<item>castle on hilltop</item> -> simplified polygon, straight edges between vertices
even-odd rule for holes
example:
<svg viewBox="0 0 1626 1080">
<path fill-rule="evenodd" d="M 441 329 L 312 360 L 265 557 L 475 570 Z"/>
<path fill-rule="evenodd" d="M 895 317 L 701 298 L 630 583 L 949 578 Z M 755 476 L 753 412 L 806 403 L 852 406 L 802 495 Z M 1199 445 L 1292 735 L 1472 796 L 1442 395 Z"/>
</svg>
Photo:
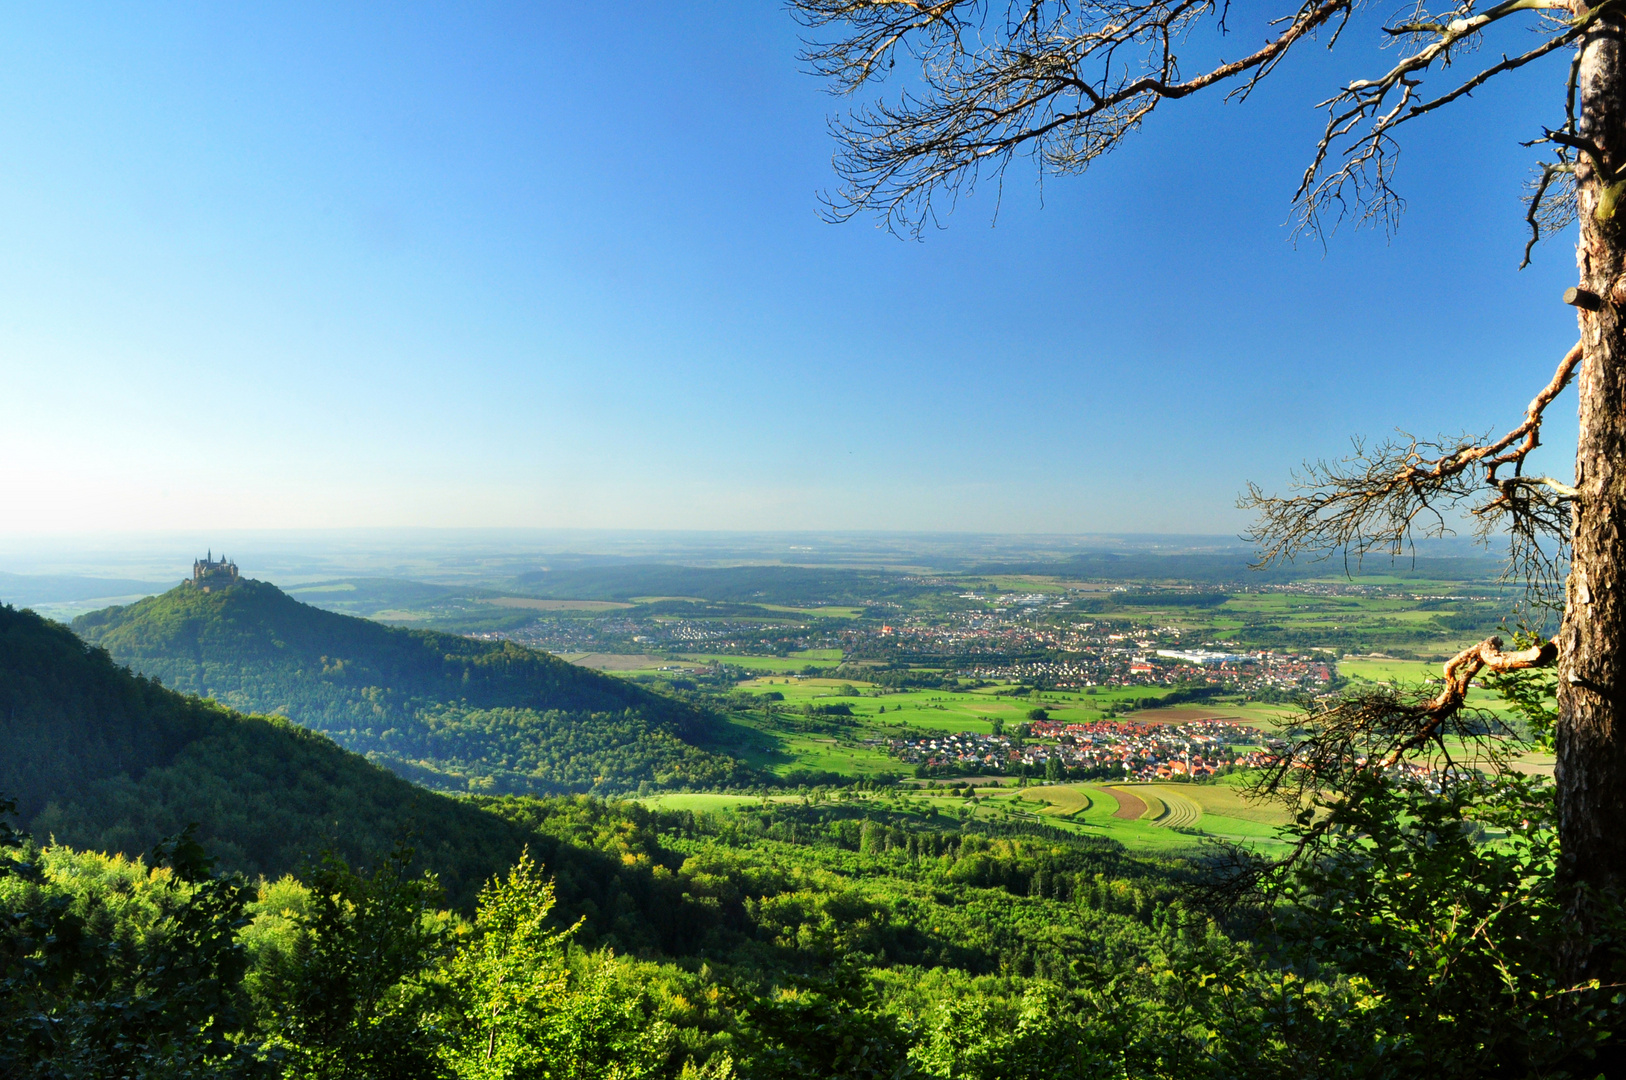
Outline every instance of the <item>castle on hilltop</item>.
<svg viewBox="0 0 1626 1080">
<path fill-rule="evenodd" d="M 239 572 L 236 564 L 228 561 L 225 555 L 218 561 L 212 560 L 212 548 L 203 560 L 194 560 L 192 583 L 207 593 L 213 588 L 225 588 L 239 581 Z"/>
</svg>

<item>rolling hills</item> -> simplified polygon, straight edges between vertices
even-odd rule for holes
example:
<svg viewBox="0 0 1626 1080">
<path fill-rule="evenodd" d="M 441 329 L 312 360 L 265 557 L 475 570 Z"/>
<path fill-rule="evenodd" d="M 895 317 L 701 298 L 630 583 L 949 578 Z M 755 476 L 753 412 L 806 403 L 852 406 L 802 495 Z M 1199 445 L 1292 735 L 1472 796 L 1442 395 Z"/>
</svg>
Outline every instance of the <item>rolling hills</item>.
<svg viewBox="0 0 1626 1080">
<path fill-rule="evenodd" d="M 463 802 L 423 790 L 334 745 L 328 738 L 279 718 L 244 716 L 216 704 L 179 694 L 117 666 L 104 651 L 87 646 L 66 628 L 27 611 L 0 606 L 0 794 L 16 802 L 19 815 L 35 835 L 78 847 L 137 855 L 194 821 L 200 825 L 199 840 L 229 868 L 272 875 L 288 872 L 329 846 L 351 860 L 366 861 L 409 837 L 424 861 L 438 870 L 452 895 L 463 896 L 513 859 L 525 842 L 525 831 Z"/>
<path fill-rule="evenodd" d="M 74 620 L 73 630 L 134 670 L 183 692 L 211 698 L 240 710 L 284 716 L 417 782 L 440 790 L 531 794 L 625 790 L 640 785 L 709 784 L 729 781 L 743 768 L 731 757 L 702 748 L 712 729 L 708 716 L 687 703 L 508 642 L 476 640 L 429 631 L 392 627 L 302 604 L 268 583 L 249 580 L 208 592 L 188 583 L 133 604 L 90 613 Z"/>
<path fill-rule="evenodd" d="M 562 926 L 584 919 L 578 941 L 627 949 L 685 950 L 700 940 L 700 928 L 715 922 L 715 912 L 686 898 L 681 883 L 653 871 L 646 813 L 630 805 L 585 798 L 455 797 L 426 790 L 282 717 L 249 716 L 166 688 L 114 663 L 104 650 L 87 645 L 65 626 L 0 604 L 0 801 L 11 800 L 24 828 L 40 842 L 137 858 L 189 825 L 220 869 L 273 879 L 307 869 L 329 851 L 360 867 L 376 866 L 398 843 L 412 847 L 418 867 L 435 872 L 451 906 L 470 914 L 481 885 L 510 868 L 527 847 L 555 881 Z M 643 856 L 630 862 L 621 856 L 630 842 Z"/>
</svg>

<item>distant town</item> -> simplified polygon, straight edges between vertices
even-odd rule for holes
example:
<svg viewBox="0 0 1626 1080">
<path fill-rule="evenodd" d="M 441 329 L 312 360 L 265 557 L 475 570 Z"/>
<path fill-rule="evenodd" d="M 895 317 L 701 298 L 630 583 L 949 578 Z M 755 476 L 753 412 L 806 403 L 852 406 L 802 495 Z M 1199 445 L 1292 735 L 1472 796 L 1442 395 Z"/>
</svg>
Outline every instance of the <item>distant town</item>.
<svg viewBox="0 0 1626 1080">
<path fill-rule="evenodd" d="M 1151 724 L 1122 721 L 1075 723 L 1035 721 L 1020 726 L 1025 730 L 1015 734 L 946 733 L 923 738 L 886 740 L 886 747 L 903 761 L 931 769 L 945 766 L 982 768 L 1001 773 L 1019 772 L 1056 779 L 1077 774 L 1145 781 L 1206 778 L 1227 767 L 1261 765 L 1271 759 L 1266 736 L 1254 728 L 1232 721 L 1205 719 L 1182 724 Z M 1029 738 L 1055 740 L 1048 743 L 1028 742 Z"/>
<path fill-rule="evenodd" d="M 1001 597 L 998 608 L 888 616 L 885 621 L 820 619 L 797 623 L 744 618 L 689 618 L 678 616 L 579 618 L 542 618 L 520 629 L 478 635 L 505 639 L 557 653 L 706 653 L 725 661 L 728 656 L 792 655 L 820 650 L 837 650 L 843 662 L 866 666 L 927 666 L 960 679 L 1018 683 L 1043 688 L 1065 689 L 1202 684 L 1231 690 L 1286 695 L 1323 692 L 1336 680 L 1336 666 L 1331 653 L 1233 649 L 1222 642 L 1191 642 L 1189 633 L 1176 626 L 1136 626 L 1116 620 L 1059 617 L 1069 603 L 1040 594 Z M 986 598 L 966 593 L 961 598 L 979 604 Z"/>
</svg>

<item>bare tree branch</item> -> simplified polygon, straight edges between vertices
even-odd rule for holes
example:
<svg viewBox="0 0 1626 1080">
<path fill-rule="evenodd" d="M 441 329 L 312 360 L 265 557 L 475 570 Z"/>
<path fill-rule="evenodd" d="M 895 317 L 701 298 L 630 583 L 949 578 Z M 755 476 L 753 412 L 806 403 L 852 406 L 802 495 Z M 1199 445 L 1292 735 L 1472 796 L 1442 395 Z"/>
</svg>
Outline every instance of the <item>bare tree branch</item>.
<svg viewBox="0 0 1626 1080">
<path fill-rule="evenodd" d="M 1044 168 L 1077 173 L 1111 150 L 1164 99 L 1178 99 L 1246 74 L 1243 94 L 1300 40 L 1352 10 L 1355 0 L 1307 0 L 1262 47 L 1235 61 L 1221 63 L 1191 78 L 1182 78 L 1175 48 L 1193 27 L 1219 10 L 1213 0 L 1094 0 L 1081 4 L 1046 0 L 1008 7 L 1001 23 L 982 0 L 947 0 L 934 4 L 904 0 L 792 0 L 792 11 L 812 33 L 840 27 L 845 33 L 829 40 L 809 40 L 802 58 L 841 93 L 851 93 L 888 72 L 901 52 L 919 63 L 922 90 L 857 110 L 833 129 L 842 148 L 835 165 L 845 187 L 830 204 L 830 217 L 841 220 L 863 211 L 876 211 L 894 231 L 917 231 L 932 215 L 933 193 L 974 185 L 984 167 L 1002 171 L 1018 150 L 1029 146 Z"/>
<path fill-rule="evenodd" d="M 1532 252 L 1541 239 L 1566 227 L 1575 220 L 1576 211 L 1574 163 L 1565 159 L 1556 162 L 1544 164 L 1527 203 L 1526 221 L 1532 231 L 1519 266 L 1521 270 L 1530 265 Z"/>
<path fill-rule="evenodd" d="M 833 124 L 842 189 L 827 201 L 829 217 L 840 220 L 871 210 L 893 231 L 916 233 L 934 218 L 933 197 L 972 189 L 985 170 L 1001 175 L 1017 153 L 1030 154 L 1043 171 L 1081 172 L 1138 127 L 1161 104 L 1227 82 L 1231 98 L 1242 99 L 1298 45 L 1324 29 L 1334 43 L 1356 9 L 1357 0 L 1303 0 L 1274 21 L 1263 45 L 1238 59 L 1213 64 L 1192 77 L 1182 77 L 1177 49 L 1205 21 L 1223 30 L 1228 9 L 1213 0 L 1014 0 L 1003 6 L 985 0 L 794 0 L 790 8 L 809 32 L 802 58 L 838 92 L 849 95 L 889 75 L 901 56 L 918 68 L 918 78 L 896 100 L 865 105 Z M 1393 129 L 1463 98 L 1498 75 L 1517 70 L 1574 42 L 1601 12 L 1626 0 L 1610 0 L 1572 17 L 1569 0 L 1506 0 L 1479 12 L 1473 0 L 1461 0 L 1438 16 L 1416 8 L 1414 16 L 1384 28 L 1385 36 L 1405 46 L 1405 54 L 1379 77 L 1350 82 L 1325 103 L 1329 119 L 1295 196 L 1305 230 L 1320 233 L 1331 210 L 1333 227 L 1352 209 L 1363 220 L 1393 224 L 1402 205 L 1391 184 L 1397 149 Z M 1517 15 L 1534 15 L 1540 43 L 1502 56 L 1435 97 L 1424 93 L 1422 78 L 1477 47 L 1487 30 Z M 1563 130 L 1573 134 L 1572 106 Z"/>
<path fill-rule="evenodd" d="M 1486 28 L 1520 12 L 1566 10 L 1568 5 L 1557 0 L 1508 0 L 1476 15 L 1469 0 L 1440 20 L 1401 23 L 1385 32 L 1420 43 L 1379 78 L 1353 81 L 1322 105 L 1328 110 L 1327 125 L 1295 195 L 1301 214 L 1301 227 L 1312 233 L 1325 234 L 1324 212 L 1335 208 L 1333 227 L 1355 208 L 1361 222 L 1381 221 L 1392 230 L 1404 205 L 1391 184 L 1398 148 L 1391 133 L 1398 127 L 1468 95 L 1496 76 L 1519 68 L 1578 40 L 1597 12 L 1577 18 L 1549 19 L 1554 33 L 1534 48 L 1487 66 L 1438 97 L 1425 96 L 1421 75 L 1435 65 L 1449 66 L 1457 54 L 1475 46 Z M 1342 163 L 1327 171 L 1329 157 Z"/>
<path fill-rule="evenodd" d="M 1259 566 L 1308 554 L 1322 558 L 1336 552 L 1357 560 L 1369 553 L 1380 550 L 1395 558 L 1406 552 L 1416 536 L 1439 536 L 1452 532 L 1444 512 L 1479 494 L 1485 501 L 1472 511 L 1483 522 L 1508 522 L 1562 546 L 1568 532 L 1555 532 L 1568 518 L 1553 509 L 1553 499 L 1570 500 L 1576 492 L 1554 480 L 1522 476 L 1525 460 L 1539 445 L 1544 411 L 1573 378 L 1582 356 L 1579 342 L 1566 353 L 1548 384 L 1531 400 L 1522 423 L 1495 441 L 1459 439 L 1452 445 L 1408 437 L 1406 443 L 1385 442 L 1370 450 L 1357 439 L 1353 456 L 1337 463 L 1310 463 L 1295 478 L 1296 495 L 1268 496 L 1252 483 L 1238 505 L 1258 512 L 1258 521 L 1245 536 L 1260 546 Z M 1511 467 L 1512 476 L 1499 476 L 1500 471 Z"/>
<path fill-rule="evenodd" d="M 1457 654 L 1444 664 L 1441 687 L 1434 693 L 1390 685 L 1349 695 L 1327 704 L 1307 703 L 1299 734 L 1251 784 L 1252 796 L 1283 803 L 1295 814 L 1298 825 L 1287 851 L 1271 859 L 1234 849 L 1227 852 L 1213 879 L 1205 884 L 1203 902 L 1225 911 L 1281 881 L 1306 859 L 1315 857 L 1345 814 L 1379 786 L 1393 783 L 1447 785 L 1478 783 L 1483 771 L 1501 772 L 1511 761 L 1509 742 L 1522 745 L 1494 713 L 1466 706 L 1466 695 L 1475 677 L 1487 672 L 1502 674 L 1550 666 L 1558 657 L 1552 641 L 1537 642 L 1527 649 L 1507 652 L 1500 637 L 1491 637 Z"/>
<path fill-rule="evenodd" d="M 1423 699 L 1393 688 L 1343 698 L 1313 713 L 1306 719 L 1313 732 L 1281 757 L 1266 773 L 1258 789 L 1273 793 L 1285 790 L 1296 792 L 1341 781 L 1350 771 L 1389 771 L 1431 741 L 1448 755 L 1443 739 L 1449 724 L 1463 716 L 1467 692 L 1474 678 L 1486 670 L 1496 674 L 1547 666 L 1557 660 L 1557 647 L 1549 641 L 1516 652 L 1505 651 L 1502 638 L 1493 636 L 1458 653 L 1443 665 L 1443 682 L 1435 695 Z M 1466 728 L 1456 733 L 1470 739 L 1475 733 Z"/>
</svg>

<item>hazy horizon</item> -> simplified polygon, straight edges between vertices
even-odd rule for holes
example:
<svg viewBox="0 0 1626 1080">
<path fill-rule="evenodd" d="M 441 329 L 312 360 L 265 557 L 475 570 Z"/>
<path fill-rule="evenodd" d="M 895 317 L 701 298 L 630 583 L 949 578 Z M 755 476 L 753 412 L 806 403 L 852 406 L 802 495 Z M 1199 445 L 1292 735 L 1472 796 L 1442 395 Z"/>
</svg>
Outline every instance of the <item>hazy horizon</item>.
<svg viewBox="0 0 1626 1080">
<path fill-rule="evenodd" d="M 621 562 L 658 562 L 697 566 L 790 565 L 958 572 L 992 565 L 1065 566 L 1069 559 L 1098 555 L 1220 557 L 1245 567 L 1255 550 L 1236 536 L 1183 534 L 1001 534 L 972 532 L 430 529 L 336 529 L 133 533 L 30 538 L 0 537 L 0 603 L 9 600 L 6 580 L 57 576 L 126 579 L 160 583 L 189 575 L 193 558 L 230 556 L 247 576 L 297 583 L 345 577 L 385 577 L 437 581 L 493 579 L 525 569 Z M 1489 559 L 1495 556 L 1471 538 L 1458 537 L 1418 542 L 1417 555 L 1422 558 Z M 1296 570 L 1311 575 L 1342 563 L 1302 560 Z M 1391 563 L 1385 556 L 1368 556 L 1367 571 L 1380 573 Z"/>
</svg>

